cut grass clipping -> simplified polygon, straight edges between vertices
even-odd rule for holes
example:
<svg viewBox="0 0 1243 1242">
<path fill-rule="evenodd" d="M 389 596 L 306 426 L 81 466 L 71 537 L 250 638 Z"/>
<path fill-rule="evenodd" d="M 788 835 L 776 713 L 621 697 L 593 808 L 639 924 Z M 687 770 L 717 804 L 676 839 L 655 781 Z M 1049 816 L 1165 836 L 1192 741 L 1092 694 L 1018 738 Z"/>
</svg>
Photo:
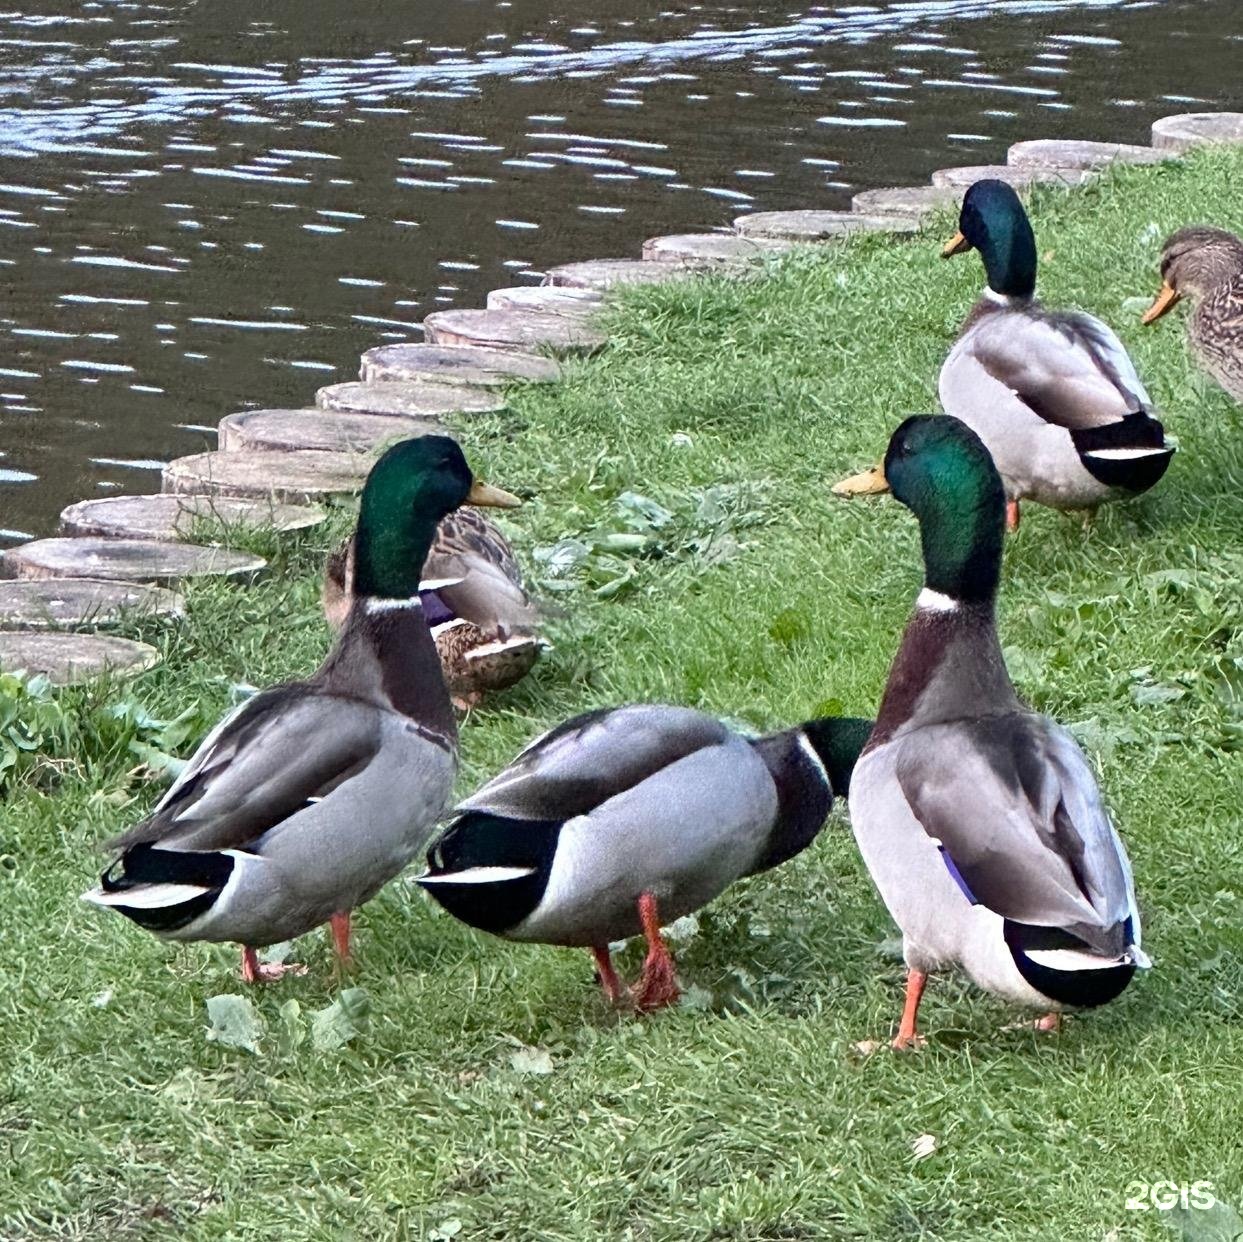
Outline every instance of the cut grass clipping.
<svg viewBox="0 0 1243 1242">
<path fill-rule="evenodd" d="M 1134 862 L 1154 969 L 1109 1008 L 1073 1019 L 1059 1038 L 1000 1029 L 1018 1015 L 950 978 L 928 989 L 925 1053 L 858 1057 L 855 1043 L 889 1036 L 899 1011 L 901 972 L 890 923 L 857 856 L 842 812 L 794 863 L 739 885 L 681 930 L 684 1005 L 646 1021 L 616 1017 L 601 1004 L 586 953 L 497 942 L 453 922 L 403 877 L 361 912 L 356 974 L 334 981 L 326 940 L 312 935 L 296 947 L 311 973 L 267 989 L 242 989 L 231 946 L 171 947 L 76 900 L 101 865 L 95 844 L 142 815 L 207 728 L 247 688 L 307 673 L 329 644 L 317 603 L 321 555 L 348 522 L 267 548 L 274 570 L 252 589 L 194 586 L 185 625 L 134 627 L 165 650 L 165 664 L 130 683 L 60 692 L 0 677 L 0 889 L 4 966 L 0 989 L 0 1238 L 387 1239 L 1041 1239 L 1224 1238 L 1243 1228 L 1239 1074 L 1243 1059 L 1243 759 L 1243 413 L 1192 365 L 1178 315 L 1141 329 L 1163 235 L 1192 221 L 1243 229 L 1243 157 L 1213 152 L 1172 167 L 1120 170 L 1096 187 L 1034 197 L 1045 299 L 1098 313 L 1124 337 L 1181 451 L 1153 493 L 1102 509 L 1093 527 L 1032 505 L 1006 551 L 999 621 L 1012 672 L 1030 702 L 1070 725 L 1092 755 Z M 529 679 L 471 716 L 462 733 L 463 792 L 497 769 L 542 728 L 595 705 L 640 699 L 679 701 L 766 729 L 824 712 L 873 713 L 920 575 L 916 522 L 892 500 L 846 503 L 828 495 L 831 482 L 876 460 L 902 416 L 935 408 L 936 371 L 983 279 L 977 258 L 941 263 L 936 231 L 906 242 L 864 238 L 777 260 L 758 277 L 633 291 L 612 315 L 613 347 L 554 388 L 518 391 L 508 414 L 473 418 L 462 434 L 480 475 L 533 498 L 505 522 L 541 595 L 557 603 L 553 649 Z M 1145 1184 L 1210 1182 L 1217 1206 L 1156 1208 Z"/>
</svg>

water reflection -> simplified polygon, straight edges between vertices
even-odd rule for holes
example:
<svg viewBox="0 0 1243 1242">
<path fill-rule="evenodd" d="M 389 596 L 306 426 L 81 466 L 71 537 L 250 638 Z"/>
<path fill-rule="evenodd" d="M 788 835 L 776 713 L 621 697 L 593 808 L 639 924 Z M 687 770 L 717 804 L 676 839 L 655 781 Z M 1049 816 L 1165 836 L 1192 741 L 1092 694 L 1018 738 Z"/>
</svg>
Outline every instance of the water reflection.
<svg viewBox="0 0 1243 1242">
<path fill-rule="evenodd" d="M 428 309 L 481 302 L 486 289 L 533 279 L 545 266 L 578 258 L 635 253 L 646 235 L 723 225 L 742 210 L 843 204 L 856 188 L 924 178 L 937 165 L 987 162 L 1018 137 L 1065 134 L 1144 140 L 1152 116 L 1182 107 L 1228 105 L 1237 67 L 1234 0 L 924 0 L 919 3 L 824 5 L 793 13 L 771 2 L 664 7 L 650 0 L 462 1 L 450 6 L 304 0 L 274 5 L 167 3 L 44 3 L 34 12 L 0 14 L 0 481 L 9 530 L 47 530 L 60 506 L 104 488 L 156 488 L 160 461 L 204 447 L 218 418 L 243 406 L 303 405 L 318 385 L 353 374 L 358 352 L 384 339 L 408 339 Z"/>
</svg>

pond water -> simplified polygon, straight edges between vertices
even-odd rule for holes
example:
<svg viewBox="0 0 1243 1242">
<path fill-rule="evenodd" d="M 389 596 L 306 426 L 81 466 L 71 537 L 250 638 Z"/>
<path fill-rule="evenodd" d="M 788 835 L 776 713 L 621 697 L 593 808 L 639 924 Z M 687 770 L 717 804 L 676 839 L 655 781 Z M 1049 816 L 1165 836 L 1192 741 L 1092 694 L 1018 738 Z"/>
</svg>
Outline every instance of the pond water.
<svg viewBox="0 0 1243 1242">
<path fill-rule="evenodd" d="M 661 0 L 459 0 L 397 4 L 390 0 L 233 0 L 61 3 L 0 13 L 0 521 L 7 540 L 50 531 L 63 504 L 111 490 L 158 490 L 162 461 L 213 445 L 217 419 L 244 406 L 310 405 L 316 386 L 353 377 L 360 351 L 386 340 L 412 339 L 425 312 L 449 305 L 480 305 L 488 288 L 535 281 L 542 268 L 574 259 L 631 254 L 652 234 L 719 227 L 746 210 L 845 205 L 858 188 L 924 180 L 934 167 L 999 159 L 1017 138 L 1060 136 L 1147 141 L 1150 120 L 1173 111 L 1236 106 L 1243 24 L 1237 0 L 928 0 L 880 5 L 670 4 Z"/>
</svg>

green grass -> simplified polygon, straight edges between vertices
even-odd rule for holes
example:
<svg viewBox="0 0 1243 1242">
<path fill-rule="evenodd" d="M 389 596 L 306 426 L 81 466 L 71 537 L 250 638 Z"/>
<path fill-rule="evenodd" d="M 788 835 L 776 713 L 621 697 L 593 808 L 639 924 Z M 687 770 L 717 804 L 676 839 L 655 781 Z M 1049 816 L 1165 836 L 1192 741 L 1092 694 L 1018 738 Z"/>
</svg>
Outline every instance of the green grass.
<svg viewBox="0 0 1243 1242">
<path fill-rule="evenodd" d="M 1192 220 L 1243 228 L 1243 157 L 1218 153 L 1160 169 L 1123 170 L 1097 187 L 1034 200 L 1045 299 L 1093 310 L 1119 329 L 1181 449 L 1151 495 L 1102 510 L 1094 527 L 1031 505 L 1005 556 L 1001 631 L 1020 690 L 1083 737 L 1132 854 L 1155 969 L 1106 1010 L 1074 1019 L 1058 1039 L 1000 1028 L 1018 1015 L 951 978 L 929 988 L 923 1054 L 855 1056 L 853 1043 L 890 1034 L 901 1002 L 892 931 L 838 811 L 817 843 L 791 865 L 739 885 L 707 910 L 677 956 L 692 1004 L 641 1021 L 605 1010 L 585 953 L 501 943 L 456 924 L 400 879 L 361 912 L 357 976 L 371 1007 L 342 1048 L 306 1038 L 310 1017 L 340 998 L 322 936 L 296 945 L 311 974 L 249 995 L 264 1026 L 254 1052 L 207 1039 L 207 998 L 242 993 L 229 947 L 171 947 L 76 899 L 100 865 L 94 844 L 140 816 L 158 794 L 162 753 L 188 754 L 240 683 L 266 684 L 310 671 L 329 643 L 317 606 L 319 558 L 343 525 L 280 545 L 271 577 L 251 590 L 197 586 L 181 628 L 135 627 L 165 650 L 166 664 L 129 684 L 74 691 L 42 703 L 0 683 L 5 800 L 0 828 L 0 1238 L 361 1239 L 1117 1239 L 1177 1237 L 1171 1214 L 1126 1209 L 1133 1181 L 1209 1182 L 1237 1210 L 1243 1195 L 1239 1076 L 1243 1058 L 1243 824 L 1240 819 L 1243 676 L 1243 415 L 1190 362 L 1178 316 L 1142 330 L 1133 298 L 1153 295 L 1161 236 Z M 893 501 L 836 501 L 830 483 L 876 459 L 904 414 L 934 409 L 937 369 L 983 279 L 976 256 L 942 264 L 933 233 L 906 243 L 867 238 L 778 261 L 762 278 L 634 291 L 613 314 L 614 346 L 557 387 L 516 393 L 510 412 L 463 424 L 464 443 L 481 476 L 533 497 L 507 524 L 540 592 L 560 605 L 553 651 L 530 679 L 470 718 L 463 731 L 463 790 L 496 769 L 539 729 L 590 706 L 644 698 L 679 701 L 766 727 L 827 710 L 873 713 L 920 576 L 915 520 Z M 1184 1236 L 1208 1238 L 1209 1213 L 1188 1212 Z M 937 1149 L 917 1160 L 911 1143 L 928 1133 Z"/>
</svg>

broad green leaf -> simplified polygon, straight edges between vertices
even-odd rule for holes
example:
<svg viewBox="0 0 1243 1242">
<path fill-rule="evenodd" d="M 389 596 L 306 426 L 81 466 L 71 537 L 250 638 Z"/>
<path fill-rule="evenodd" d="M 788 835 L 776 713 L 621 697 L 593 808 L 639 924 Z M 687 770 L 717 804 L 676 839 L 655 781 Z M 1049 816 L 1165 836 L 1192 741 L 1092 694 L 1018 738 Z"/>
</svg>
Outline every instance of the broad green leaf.
<svg viewBox="0 0 1243 1242">
<path fill-rule="evenodd" d="M 263 1019 L 251 1001 L 243 996 L 232 994 L 221 994 L 207 999 L 206 1004 L 209 1021 L 206 1038 L 223 1046 L 239 1048 L 255 1053 L 260 1051 L 260 1040 L 264 1031 Z"/>
<path fill-rule="evenodd" d="M 311 1020 L 311 1045 L 318 1051 L 334 1051 L 342 1047 L 357 1035 L 370 1008 L 369 997 L 363 988 L 350 988 L 343 991 L 337 1001 L 326 1008 L 314 1013 Z"/>
</svg>

